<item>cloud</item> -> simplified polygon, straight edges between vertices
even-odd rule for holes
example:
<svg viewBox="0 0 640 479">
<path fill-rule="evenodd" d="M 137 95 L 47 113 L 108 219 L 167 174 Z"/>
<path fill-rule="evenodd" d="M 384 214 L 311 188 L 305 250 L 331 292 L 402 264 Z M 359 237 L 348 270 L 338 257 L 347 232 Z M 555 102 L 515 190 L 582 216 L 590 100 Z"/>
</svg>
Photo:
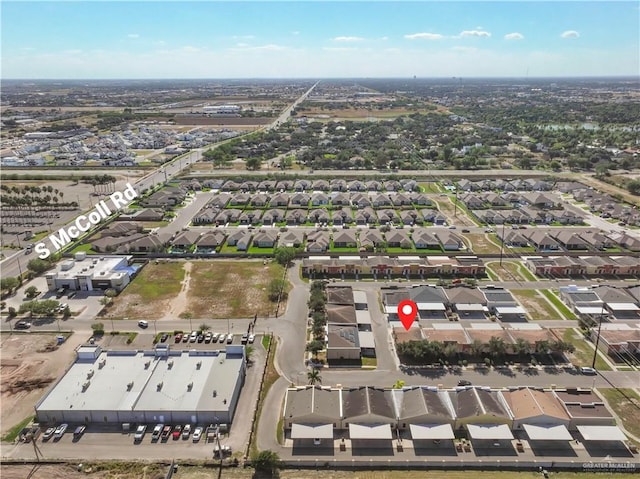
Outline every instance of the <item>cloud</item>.
<svg viewBox="0 0 640 479">
<path fill-rule="evenodd" d="M 275 44 L 268 44 L 256 46 L 252 46 L 248 44 L 244 43 L 239 43 L 233 48 L 228 49 L 234 51 L 280 51 L 287 50 L 287 47 Z"/>
<path fill-rule="evenodd" d="M 365 38 L 354 36 L 339 36 L 334 38 L 331 40 L 338 42 L 357 42 L 365 40 L 363 39 Z"/>
<path fill-rule="evenodd" d="M 432 40 L 437 40 L 442 39 L 445 37 L 443 35 L 435 33 L 423 32 L 420 33 L 417 33 L 404 35 L 405 40 L 406 39 L 413 40 L 419 39 Z"/>
<path fill-rule="evenodd" d="M 191 45 L 187 45 L 182 47 L 182 51 L 192 53 L 199 52 L 202 50 L 199 48 Z"/>
<path fill-rule="evenodd" d="M 466 31 L 462 31 L 460 34 L 461 37 L 482 37 L 486 38 L 491 37 L 491 33 L 486 31 L 480 30 L 468 30 Z"/>
<path fill-rule="evenodd" d="M 136 33 L 131 33 L 127 35 L 128 38 L 135 39 L 140 37 L 140 35 Z"/>
<path fill-rule="evenodd" d="M 524 39 L 524 35 L 518 32 L 512 32 L 514 33 L 509 33 L 504 36 L 504 39 L 507 40 L 520 40 Z"/>
<path fill-rule="evenodd" d="M 244 40 L 242 41 L 251 40 L 255 38 L 255 36 L 253 35 L 236 35 L 232 37 L 232 39 L 237 40 Z"/>
<path fill-rule="evenodd" d="M 573 38 L 577 38 L 580 36 L 578 32 L 574 30 L 566 30 L 568 31 L 564 31 L 560 36 L 565 39 Z"/>
</svg>

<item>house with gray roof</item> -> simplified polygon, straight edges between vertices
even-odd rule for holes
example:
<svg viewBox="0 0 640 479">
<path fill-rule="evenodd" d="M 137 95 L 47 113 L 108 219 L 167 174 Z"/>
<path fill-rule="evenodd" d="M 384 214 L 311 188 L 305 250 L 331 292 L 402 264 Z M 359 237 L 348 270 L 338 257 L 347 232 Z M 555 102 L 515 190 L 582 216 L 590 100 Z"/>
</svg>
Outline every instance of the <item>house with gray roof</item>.
<svg viewBox="0 0 640 479">
<path fill-rule="evenodd" d="M 302 209 L 295 209 L 291 210 L 288 210 L 285 215 L 285 219 L 288 225 L 296 225 L 305 223 L 307 220 L 307 211 Z"/>
<path fill-rule="evenodd" d="M 278 233 L 272 229 L 268 229 L 266 230 L 261 230 L 255 233 L 253 240 L 253 245 L 260 248 L 273 248 L 275 245 L 278 237 Z"/>
<path fill-rule="evenodd" d="M 326 350 L 327 360 L 353 360 L 360 359 L 361 355 L 361 350 L 360 346 L 357 326 L 355 323 L 355 310 L 351 309 L 354 315 L 354 320 L 353 324 L 345 324 L 327 323 L 327 346 Z"/>
<path fill-rule="evenodd" d="M 307 244 L 306 248 L 307 252 L 314 253 L 324 253 L 329 249 L 330 245 L 330 236 L 328 232 L 322 231 L 313 231 L 307 235 Z"/>
<path fill-rule="evenodd" d="M 351 230 L 341 230 L 333 233 L 333 243 L 334 247 L 341 248 L 353 248 L 357 247 L 356 231 Z"/>
<path fill-rule="evenodd" d="M 262 216 L 262 220 L 263 224 L 267 225 L 284 221 L 285 215 L 285 209 L 270 209 L 266 210 Z"/>
<path fill-rule="evenodd" d="M 320 192 L 314 192 L 311 196 L 311 205 L 313 206 L 317 206 L 328 205 L 329 203 L 329 197 L 327 194 Z"/>
<path fill-rule="evenodd" d="M 301 192 L 297 192 L 292 194 L 290 198 L 290 203 L 292 206 L 305 208 L 308 207 L 310 199 L 311 198 L 309 194 Z"/>
<path fill-rule="evenodd" d="M 298 247 L 304 244 L 305 236 L 305 232 L 299 229 L 292 229 L 285 232 L 280 233 L 278 240 L 278 246 L 283 247 Z"/>
</svg>

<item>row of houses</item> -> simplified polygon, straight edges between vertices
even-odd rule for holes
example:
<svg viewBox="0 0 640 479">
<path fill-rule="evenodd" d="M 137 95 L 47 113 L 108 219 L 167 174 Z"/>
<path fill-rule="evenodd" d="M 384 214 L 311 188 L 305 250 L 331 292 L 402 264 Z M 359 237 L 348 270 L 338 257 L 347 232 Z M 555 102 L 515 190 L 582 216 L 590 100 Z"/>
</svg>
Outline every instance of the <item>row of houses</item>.
<svg viewBox="0 0 640 479">
<path fill-rule="evenodd" d="M 464 325 L 457 323 L 433 323 L 428 327 L 420 327 L 418 323 L 408 330 L 400 326 L 393 326 L 393 335 L 396 343 L 427 340 L 431 342 L 438 342 L 446 346 L 454 345 L 458 354 L 476 354 L 480 352 L 489 353 L 488 346 L 492 338 L 501 340 L 507 349 L 505 352 L 512 354 L 532 354 L 538 352 L 553 352 L 554 345 L 561 337 L 554 332 L 535 323 L 517 323 L 506 326 L 490 322 L 468 323 Z M 518 351 L 519 344 L 529 344 L 529 351 Z M 474 351 L 476 347 L 488 348 L 483 351 Z M 539 351 L 543 344 L 549 351 Z"/>
<path fill-rule="evenodd" d="M 392 194 L 380 193 L 327 193 L 319 191 L 308 192 L 295 192 L 291 193 L 285 192 L 273 194 L 260 192 L 256 193 L 233 193 L 219 192 L 205 207 L 220 208 L 246 206 L 256 208 L 285 208 L 289 207 L 302 208 L 327 207 L 331 208 L 352 207 L 356 209 L 394 207 L 402 208 L 425 207 L 435 207 L 434 203 L 423 193 L 396 193 Z"/>
<path fill-rule="evenodd" d="M 209 203 L 193 217 L 192 224 L 197 226 L 204 225 L 226 225 L 230 224 L 258 226 L 263 225 L 268 226 L 284 224 L 292 226 L 310 224 L 320 224 L 337 226 L 352 225 L 364 226 L 373 224 L 388 225 L 400 225 L 411 226 L 429 223 L 442 227 L 446 222 L 446 218 L 435 209 L 410 209 L 397 211 L 392 208 L 385 208 L 377 210 L 367 207 L 361 210 L 353 210 L 349 207 L 341 207 L 330 210 L 326 208 L 314 208 L 310 209 L 302 208 L 273 208 L 264 210 L 248 208 L 222 208 Z"/>
<path fill-rule="evenodd" d="M 372 276 L 376 278 L 392 277 L 421 278 L 439 276 L 483 277 L 486 273 L 484 262 L 480 258 L 473 256 L 458 256 L 454 257 L 440 256 L 417 257 L 409 256 L 395 258 L 386 256 L 340 256 L 336 258 L 324 256 L 311 256 L 302 260 L 302 275 L 313 278 L 331 276 L 342 277 L 346 275 L 358 278 L 362 276 Z"/>
<path fill-rule="evenodd" d="M 283 411 L 284 428 L 288 438 L 303 444 L 312 440 L 317 444 L 323 440 L 348 437 L 352 441 L 365 441 L 369 447 L 386 447 L 381 441 L 389 441 L 397 437 L 419 441 L 441 441 L 452 440 L 457 436 L 468 436 L 474 441 L 512 441 L 514 433 L 520 437 L 525 433 L 530 441 L 552 441 L 557 444 L 572 441 L 577 433 L 584 441 L 595 440 L 623 441 L 627 438 L 615 425 L 615 419 L 602 400 L 594 391 L 577 389 L 555 390 L 527 387 L 516 387 L 500 390 L 483 387 L 468 387 L 446 390 L 431 386 L 414 386 L 401 389 L 385 389 L 367 386 L 357 387 L 326 387 L 311 386 L 287 389 Z"/>
<path fill-rule="evenodd" d="M 444 251 L 457 251 L 465 248 L 462 239 L 447 229 L 437 230 L 416 230 L 412 233 L 402 230 L 392 230 L 385 232 L 376 229 L 358 230 L 341 230 L 333 232 L 321 230 L 307 231 L 303 229 L 292 229 L 285 231 L 269 228 L 254 230 L 243 228 L 192 229 L 179 232 L 173 236 L 160 232 L 148 233 L 140 222 L 115 222 L 91 240 L 92 249 L 97 252 L 161 252 L 168 248 L 179 250 L 217 251 L 224 245 L 234 247 L 239 251 L 245 251 L 252 245 L 259 248 L 290 247 L 301 247 L 306 244 L 306 250 L 311 253 L 324 253 L 332 248 L 346 248 L 370 251 L 387 248 L 418 249 Z"/>
<path fill-rule="evenodd" d="M 260 181 L 242 180 L 220 180 L 216 187 L 222 191 L 258 191 L 269 192 L 278 191 L 282 192 L 289 191 L 303 191 L 346 192 L 383 191 L 394 192 L 403 191 L 407 192 L 418 191 L 419 187 L 416 181 L 412 179 L 388 180 L 379 181 L 375 180 L 362 181 L 358 180 L 348 180 L 337 178 L 332 179 L 317 179 L 313 180 L 305 179 L 290 180 L 286 179 L 278 180 L 272 180 L 268 179 Z"/>
<path fill-rule="evenodd" d="M 631 362 L 635 362 L 640 359 L 640 324 L 636 327 L 623 323 L 604 323 L 598 328 L 592 328 L 590 331 L 590 336 L 593 342 L 598 345 L 598 348 L 606 354 L 615 357 L 622 355 L 632 355 L 636 357 Z"/>
<path fill-rule="evenodd" d="M 327 299 L 326 304 L 327 321 L 325 342 L 326 346 L 326 356 L 328 360 L 356 360 L 362 357 L 375 357 L 375 342 L 371 325 L 371 320 L 366 295 L 363 291 L 353 291 L 350 286 L 328 286 L 325 290 Z"/>
<path fill-rule="evenodd" d="M 632 250 L 640 248 L 640 240 L 632 241 L 632 237 L 627 238 L 628 235 L 606 234 L 598 230 L 569 230 L 557 228 L 557 229 L 540 230 L 536 229 L 528 230 L 511 230 L 497 235 L 506 246 L 519 247 L 533 247 L 538 251 L 556 251 L 565 250 L 569 251 L 584 250 L 605 250 L 610 248 L 630 246 Z"/>
<path fill-rule="evenodd" d="M 516 209 L 503 209 L 499 210 L 493 209 L 480 210 L 474 209 L 470 211 L 481 223 L 498 225 L 507 224 L 547 224 L 558 223 L 564 225 L 579 225 L 584 224 L 584 216 L 570 210 L 562 208 L 551 210 L 542 210 L 527 206 L 523 206 Z"/>
<path fill-rule="evenodd" d="M 574 285 L 559 287 L 560 296 L 573 312 L 580 316 L 596 318 L 605 320 L 612 319 L 640 319 L 640 286 L 616 287 L 601 285 L 590 287 L 578 287 Z"/>
<path fill-rule="evenodd" d="M 456 184 L 457 189 L 463 191 L 488 191 L 492 190 L 503 191 L 550 191 L 555 187 L 553 182 L 532 178 L 526 179 L 516 179 L 512 180 L 498 179 L 491 179 L 473 180 L 461 179 Z"/>
<path fill-rule="evenodd" d="M 557 195 L 552 193 L 542 192 L 512 192 L 498 193 L 491 191 L 479 193 L 464 193 L 457 198 L 464 203 L 470 209 L 486 209 L 493 208 L 501 210 L 506 209 L 530 206 L 536 209 L 541 209 L 545 210 L 562 208 L 562 199 Z"/>
<path fill-rule="evenodd" d="M 549 256 L 547 257 L 523 257 L 524 265 L 533 273 L 542 277 L 563 277 L 586 276 L 607 276 L 611 275 L 624 276 L 636 276 L 640 274 L 640 258 L 633 256 L 578 256 L 574 257 L 560 256 Z"/>
<path fill-rule="evenodd" d="M 630 225 L 640 225 L 640 211 L 638 208 L 621 204 L 618 200 L 607 194 L 590 188 L 583 184 L 575 182 L 566 182 L 558 184 L 559 190 L 571 194 L 575 200 L 586 204 L 591 212 L 598 213 L 605 218 L 612 218 Z"/>
<path fill-rule="evenodd" d="M 462 320 L 485 319 L 488 315 L 493 315 L 498 319 L 505 321 L 523 321 L 526 313 L 524 309 L 507 290 L 493 286 L 481 288 L 469 287 L 461 284 L 447 288 L 433 285 L 419 285 L 407 288 L 389 290 L 383 289 L 382 294 L 384 309 L 390 321 L 398 321 L 397 308 L 400 303 L 405 300 L 410 300 L 417 304 L 418 312 L 418 319 L 431 320 L 445 320 L 451 318 Z"/>
</svg>

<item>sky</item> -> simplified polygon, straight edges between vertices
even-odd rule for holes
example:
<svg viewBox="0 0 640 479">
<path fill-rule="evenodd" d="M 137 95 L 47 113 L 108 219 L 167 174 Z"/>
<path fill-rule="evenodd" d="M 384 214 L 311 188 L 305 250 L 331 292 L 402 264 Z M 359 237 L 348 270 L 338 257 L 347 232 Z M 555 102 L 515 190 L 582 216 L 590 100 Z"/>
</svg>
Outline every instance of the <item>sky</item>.
<svg viewBox="0 0 640 479">
<path fill-rule="evenodd" d="M 250 78 L 421 77 L 501 77 L 638 76 L 640 72 L 640 3 L 636 1 L 499 1 L 495 2 L 475 1 L 391 1 L 232 1 L 139 1 L 35 1 L 2 0 L 0 4 L 1 79 Z"/>
</svg>

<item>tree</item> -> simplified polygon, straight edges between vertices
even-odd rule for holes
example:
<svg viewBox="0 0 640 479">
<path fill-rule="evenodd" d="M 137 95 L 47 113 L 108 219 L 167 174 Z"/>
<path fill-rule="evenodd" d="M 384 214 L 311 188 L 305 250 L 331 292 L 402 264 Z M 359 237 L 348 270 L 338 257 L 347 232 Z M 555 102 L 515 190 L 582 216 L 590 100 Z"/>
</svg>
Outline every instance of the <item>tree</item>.
<svg viewBox="0 0 640 479">
<path fill-rule="evenodd" d="M 256 471 L 271 474 L 273 475 L 276 471 L 282 467 L 282 466 L 278 453 L 268 450 L 257 452 L 252 458 L 252 463 Z"/>
<path fill-rule="evenodd" d="M 322 341 L 318 340 L 314 340 L 307 343 L 306 347 L 306 351 L 311 352 L 317 359 L 317 353 L 323 349 L 324 349 L 324 345 Z"/>
<path fill-rule="evenodd" d="M 2 278 L 0 281 L 0 288 L 3 292 L 12 293 L 14 289 L 18 286 L 20 282 L 19 282 L 18 278 L 12 277 L 5 277 L 7 278 Z"/>
<path fill-rule="evenodd" d="M 307 372 L 307 377 L 309 385 L 321 384 L 322 383 L 322 379 L 319 370 L 320 369 L 314 368 Z"/>
<path fill-rule="evenodd" d="M 267 292 L 269 300 L 276 303 L 279 299 L 286 299 L 288 293 L 284 289 L 286 282 L 282 278 L 277 278 L 270 281 Z"/>
<path fill-rule="evenodd" d="M 506 351 L 506 345 L 503 339 L 499 337 L 492 336 L 489 340 L 488 345 L 489 351 L 491 355 L 495 358 L 500 357 L 504 355 Z"/>
<path fill-rule="evenodd" d="M 17 312 L 15 308 L 13 307 L 9 307 L 8 310 L 8 317 L 11 318 L 15 317 L 17 314 Z"/>
<path fill-rule="evenodd" d="M 202 332 L 207 331 L 211 329 L 211 327 L 204 323 L 201 323 L 199 327 L 199 331 Z"/>
<path fill-rule="evenodd" d="M 37 274 L 41 274 L 51 268 L 52 264 L 51 262 L 43 259 L 36 258 L 29 261 L 27 265 L 27 268 Z"/>
<path fill-rule="evenodd" d="M 30 299 L 36 297 L 39 293 L 38 289 L 34 286 L 29 286 L 25 291 L 25 293 L 26 297 Z"/>
<path fill-rule="evenodd" d="M 252 157 L 250 158 L 249 158 L 245 161 L 246 167 L 249 170 L 259 170 L 261 167 L 262 159 L 259 157 Z"/>
<path fill-rule="evenodd" d="M 394 389 L 402 389 L 405 385 L 405 381 L 403 380 L 397 380 L 392 387 Z"/>
<path fill-rule="evenodd" d="M 640 180 L 633 180 L 628 182 L 626 186 L 628 191 L 632 194 L 638 196 L 640 196 Z"/>
<path fill-rule="evenodd" d="M 288 267 L 293 259 L 295 258 L 296 254 L 296 249 L 292 247 L 277 247 L 274 253 L 274 257 L 278 263 L 286 267 Z"/>
<path fill-rule="evenodd" d="M 95 336 L 96 335 L 103 335 L 104 333 L 104 324 L 100 322 L 99 322 L 91 325 L 91 329 L 93 330 Z"/>
</svg>

